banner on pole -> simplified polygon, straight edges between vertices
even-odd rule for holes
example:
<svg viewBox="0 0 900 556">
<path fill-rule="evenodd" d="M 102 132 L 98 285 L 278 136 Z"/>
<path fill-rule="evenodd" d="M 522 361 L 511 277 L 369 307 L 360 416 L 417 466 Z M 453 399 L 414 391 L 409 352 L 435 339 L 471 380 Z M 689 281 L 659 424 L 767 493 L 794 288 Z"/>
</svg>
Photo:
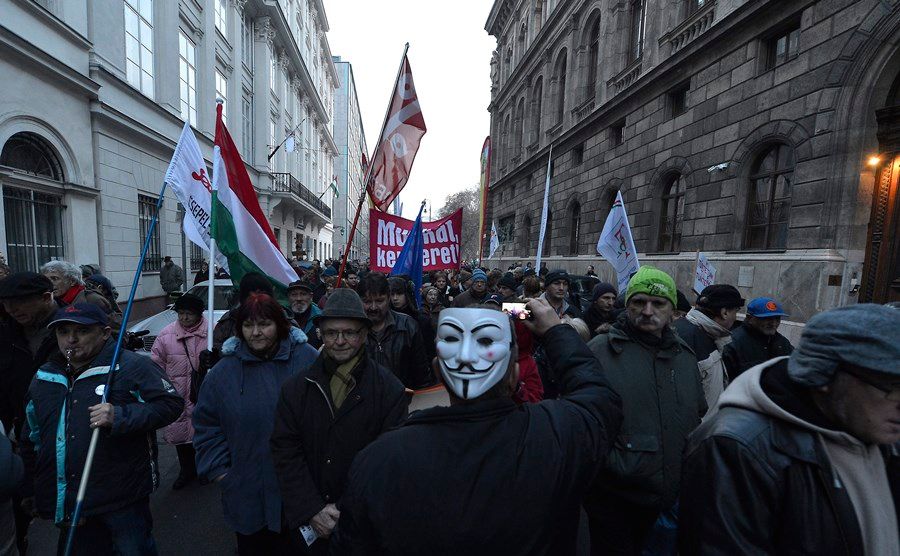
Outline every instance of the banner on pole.
<svg viewBox="0 0 900 556">
<path fill-rule="evenodd" d="M 631 276 L 636 273 L 640 266 L 637 258 L 637 254 L 622 197 L 621 192 L 617 192 L 617 196 L 604 225 L 597 246 L 597 252 L 608 262 L 612 265 L 616 272 L 619 292 L 624 291 Z"/>
<path fill-rule="evenodd" d="M 481 154 L 480 197 L 480 206 L 479 229 L 478 239 L 479 243 L 478 256 L 479 262 L 482 260 L 485 235 L 488 198 L 488 190 L 490 178 L 491 146 L 491 140 L 489 135 L 484 142 Z"/>
<path fill-rule="evenodd" d="M 489 253 L 489 258 L 493 258 L 495 253 L 500 246 L 499 237 L 496 226 L 496 222 L 492 222 Z"/>
<path fill-rule="evenodd" d="M 552 166 L 552 143 L 549 150 L 546 174 L 545 186 L 539 232 L 535 269 L 539 272 L 541 267 L 541 261 L 544 242 L 544 236 L 546 232 L 548 213 L 549 192 L 551 180 Z"/>
<path fill-rule="evenodd" d="M 694 284 L 693 288 L 695 292 L 699 294 L 706 287 L 715 283 L 715 278 L 717 270 L 716 267 L 711 264 L 705 254 L 701 252 L 702 253 L 698 253 Z"/>
<path fill-rule="evenodd" d="M 375 209 L 370 209 L 369 225 L 370 257 L 370 270 L 378 272 L 390 273 L 396 263 L 407 237 L 414 227 L 414 221 L 379 211 Z M 460 234 L 462 223 L 462 208 L 452 214 L 434 222 L 422 222 L 423 247 L 422 252 L 422 270 L 428 271 L 460 268 Z"/>
</svg>

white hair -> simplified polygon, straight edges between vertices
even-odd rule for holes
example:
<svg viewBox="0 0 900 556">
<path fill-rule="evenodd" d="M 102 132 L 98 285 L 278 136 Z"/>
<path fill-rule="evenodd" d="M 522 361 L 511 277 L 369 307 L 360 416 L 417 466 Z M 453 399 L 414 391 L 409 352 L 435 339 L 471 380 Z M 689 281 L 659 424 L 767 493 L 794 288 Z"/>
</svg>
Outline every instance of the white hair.
<svg viewBox="0 0 900 556">
<path fill-rule="evenodd" d="M 78 285 L 83 285 L 82 271 L 80 267 L 70 262 L 59 260 L 56 260 L 45 263 L 40 270 L 43 275 L 49 272 L 58 272 Z"/>
</svg>

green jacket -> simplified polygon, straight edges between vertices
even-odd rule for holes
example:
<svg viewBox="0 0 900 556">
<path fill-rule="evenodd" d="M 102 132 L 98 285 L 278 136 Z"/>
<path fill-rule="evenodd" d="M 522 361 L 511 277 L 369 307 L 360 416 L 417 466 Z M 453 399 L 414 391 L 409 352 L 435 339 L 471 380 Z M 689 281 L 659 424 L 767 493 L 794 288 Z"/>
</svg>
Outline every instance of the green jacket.
<svg viewBox="0 0 900 556">
<path fill-rule="evenodd" d="M 610 496 L 621 498 L 638 505 L 662 510 L 670 508 L 677 498 L 680 483 L 682 454 L 689 433 L 697 427 L 707 408 L 699 377 L 696 357 L 684 341 L 668 328 L 660 346 L 653 348 L 640 343 L 627 332 L 621 319 L 605 334 L 595 337 L 588 345 L 599 361 L 614 390 L 621 396 L 624 416 L 622 426 L 604 467 L 598 474 L 588 498 L 601 500 Z"/>
</svg>

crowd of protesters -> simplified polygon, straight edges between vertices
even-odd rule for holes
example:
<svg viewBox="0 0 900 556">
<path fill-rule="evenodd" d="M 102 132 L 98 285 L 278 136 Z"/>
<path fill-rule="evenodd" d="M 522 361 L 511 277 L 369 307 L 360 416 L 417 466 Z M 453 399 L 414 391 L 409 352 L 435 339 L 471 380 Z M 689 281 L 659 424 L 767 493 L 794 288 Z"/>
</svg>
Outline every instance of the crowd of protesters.
<svg viewBox="0 0 900 556">
<path fill-rule="evenodd" d="M 584 523 L 592 554 L 845 554 L 900 555 L 900 307 L 859 304 L 819 313 L 807 322 L 796 347 L 779 330 L 785 306 L 771 296 L 748 300 L 731 284 L 708 285 L 691 303 L 669 274 L 647 265 L 636 271 L 622 292 L 587 269 L 593 291 L 577 296 L 566 270 L 515 264 L 505 271 L 470 266 L 425 274 L 418 292 L 409 276 L 385 276 L 354 260 L 339 280 L 339 261 L 294 263 L 300 279 L 282 289 L 261 275 L 248 273 L 238 283 L 234 306 L 216 322 L 209 351 L 204 299 L 180 292 L 185 274 L 169 260 L 160 278 L 177 318 L 156 336 L 149 358 L 124 351 L 105 403 L 101 403 L 121 315 L 115 289 L 97 266 L 51 261 L 35 273 L 0 267 L 0 555 L 27 553 L 27 529 L 34 516 L 53 520 L 60 529 L 60 543 L 76 525 L 75 554 L 156 554 L 148 496 L 159 486 L 156 430 L 176 449 L 180 473 L 168 487 L 178 490 L 195 480 L 221 489 L 225 522 L 235 535 L 239 554 L 575 554 Z M 101 430 L 81 521 L 70 522 L 92 432 Z M 415 391 L 444 387 L 451 405 L 408 412 Z"/>
</svg>

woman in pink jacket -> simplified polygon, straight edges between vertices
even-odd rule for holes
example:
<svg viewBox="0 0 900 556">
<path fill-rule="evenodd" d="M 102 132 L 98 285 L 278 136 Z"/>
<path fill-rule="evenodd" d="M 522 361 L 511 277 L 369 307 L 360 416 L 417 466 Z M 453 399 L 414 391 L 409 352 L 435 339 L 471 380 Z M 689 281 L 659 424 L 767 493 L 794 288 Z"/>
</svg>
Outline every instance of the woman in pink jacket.
<svg viewBox="0 0 900 556">
<path fill-rule="evenodd" d="M 193 442 L 194 431 L 191 420 L 194 404 L 190 399 L 192 371 L 199 367 L 199 353 L 207 347 L 207 322 L 203 315 L 205 305 L 203 300 L 193 294 L 184 294 L 175 301 L 173 308 L 178 313 L 178 320 L 164 327 L 153 344 L 151 357 L 164 371 L 185 402 L 184 411 L 176 421 L 166 427 L 164 437 L 168 443 L 175 445 L 180 466 L 180 473 L 173 485 L 173 490 L 178 490 L 197 477 Z"/>
</svg>

